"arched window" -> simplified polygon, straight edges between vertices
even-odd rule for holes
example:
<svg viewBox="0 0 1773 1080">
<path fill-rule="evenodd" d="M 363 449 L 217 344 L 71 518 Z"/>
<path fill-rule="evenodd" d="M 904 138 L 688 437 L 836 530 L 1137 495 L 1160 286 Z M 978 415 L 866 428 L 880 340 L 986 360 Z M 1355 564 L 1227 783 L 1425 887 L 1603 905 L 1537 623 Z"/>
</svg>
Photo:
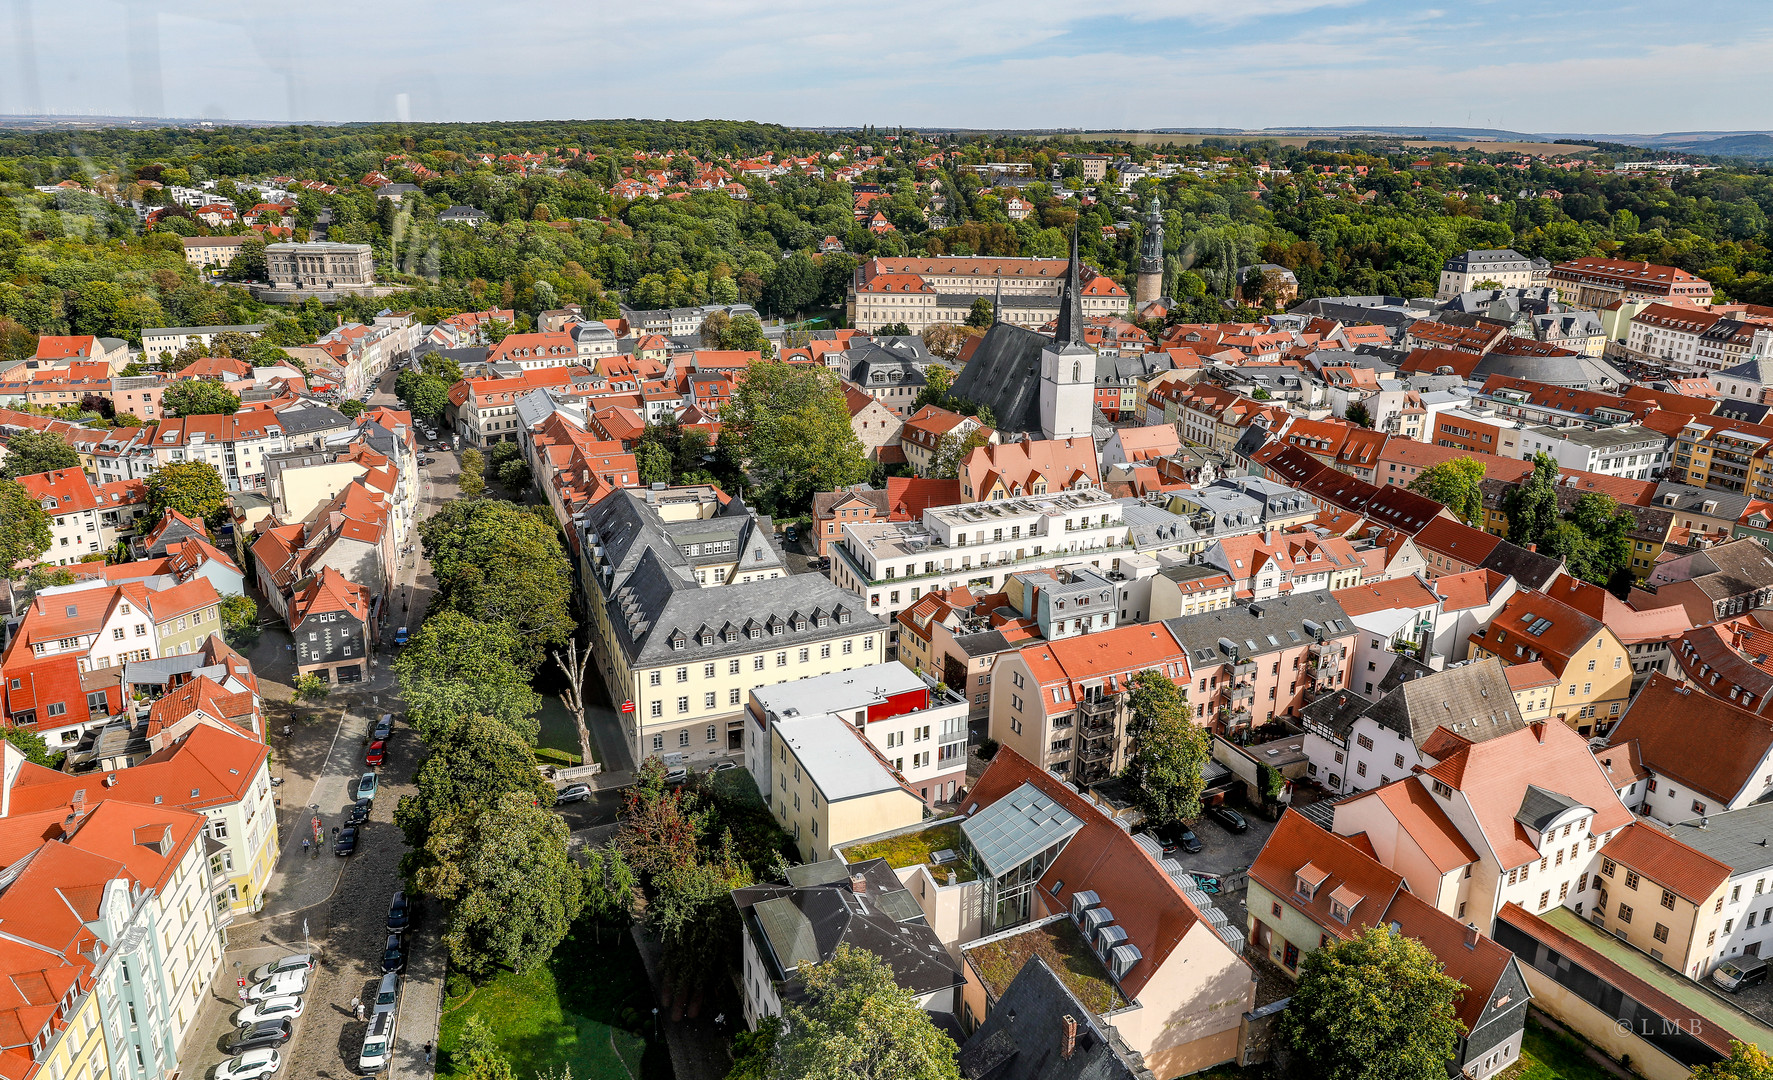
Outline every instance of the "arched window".
<svg viewBox="0 0 1773 1080">
<path fill-rule="evenodd" d="M 1073 382 L 1081 381 L 1081 362 L 1074 362 L 1072 375 L 1071 377 Z"/>
</svg>

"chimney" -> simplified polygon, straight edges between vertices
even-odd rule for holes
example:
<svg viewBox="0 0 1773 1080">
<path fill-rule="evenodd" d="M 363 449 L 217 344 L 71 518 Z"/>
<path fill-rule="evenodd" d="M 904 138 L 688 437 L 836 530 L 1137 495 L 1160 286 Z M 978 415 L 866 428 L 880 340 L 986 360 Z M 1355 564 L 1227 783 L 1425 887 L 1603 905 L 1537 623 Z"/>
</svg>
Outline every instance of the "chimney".
<svg viewBox="0 0 1773 1080">
<path fill-rule="evenodd" d="M 1467 949 L 1474 950 L 1479 939 L 1480 935 L 1478 929 L 1474 924 L 1468 923 L 1464 928 L 1464 944 Z"/>
<path fill-rule="evenodd" d="M 1068 1060 L 1072 1057 L 1075 1050 L 1077 1029 L 1077 1022 L 1073 1016 L 1066 1014 L 1061 1019 L 1063 1037 L 1061 1049 L 1062 1058 Z"/>
<path fill-rule="evenodd" d="M 1542 721 L 1535 721 L 1529 725 L 1537 742 L 1543 744 L 1545 735 L 1545 723 Z"/>
</svg>

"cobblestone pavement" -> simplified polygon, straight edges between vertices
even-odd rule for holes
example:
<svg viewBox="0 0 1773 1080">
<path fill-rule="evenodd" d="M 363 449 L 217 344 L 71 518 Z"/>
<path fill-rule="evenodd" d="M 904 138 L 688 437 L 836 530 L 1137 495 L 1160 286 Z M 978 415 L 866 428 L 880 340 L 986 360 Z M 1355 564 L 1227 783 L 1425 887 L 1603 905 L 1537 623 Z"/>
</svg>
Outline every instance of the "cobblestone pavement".
<svg viewBox="0 0 1773 1080">
<path fill-rule="evenodd" d="M 338 689 L 320 704 L 292 703 L 288 632 L 270 624 L 250 654 L 264 691 L 283 846 L 261 911 L 231 924 L 222 968 L 181 1054 L 192 1076 L 208 1076 L 234 1028 L 236 980 L 257 965 L 294 951 L 314 951 L 318 959 L 280 1076 L 337 1080 L 360 1075 L 356 1067 L 366 1026 L 350 1012 L 354 997 L 372 997 L 380 977 L 389 899 L 400 886 L 399 863 L 406 849 L 392 816 L 401 796 L 413 792 L 412 777 L 423 748 L 409 728 L 397 723 L 369 822 L 361 830 L 358 851 L 348 858 L 331 854 L 332 827 L 341 823 L 362 771 L 365 736 L 382 712 L 400 712 L 388 663 L 394 629 L 403 623 L 415 629 L 435 584 L 413 537 L 414 551 L 402 567 L 382 650 L 364 683 Z M 441 914 L 421 900 L 414 909 L 390 1078 L 430 1077 L 434 1071 L 424 1047 L 435 1040 L 446 964 L 438 932 Z M 456 455 L 436 452 L 434 464 L 423 470 L 421 519 L 458 495 Z M 301 841 L 311 833 L 311 805 L 318 808 L 327 842 L 304 857 Z M 372 404 L 393 404 L 391 396 L 379 392 Z"/>
</svg>

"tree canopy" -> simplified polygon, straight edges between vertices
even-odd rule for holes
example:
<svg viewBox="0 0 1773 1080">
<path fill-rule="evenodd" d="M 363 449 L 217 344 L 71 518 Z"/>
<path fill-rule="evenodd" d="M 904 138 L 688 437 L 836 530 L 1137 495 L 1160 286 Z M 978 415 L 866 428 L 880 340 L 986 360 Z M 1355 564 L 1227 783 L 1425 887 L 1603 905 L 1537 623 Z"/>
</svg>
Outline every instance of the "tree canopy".
<svg viewBox="0 0 1773 1080">
<path fill-rule="evenodd" d="M 415 775 L 416 794 L 402 797 L 395 816 L 411 848 L 422 849 L 433 825 L 453 814 L 472 813 L 491 805 L 502 795 L 515 792 L 544 805 L 553 805 L 553 788 L 537 769 L 531 745 L 503 722 L 487 717 L 469 714 L 446 727 L 433 729 L 421 735 L 430 750 Z"/>
<path fill-rule="evenodd" d="M 240 398 L 218 380 L 210 379 L 182 379 L 172 383 L 162 394 L 162 405 L 168 415 L 182 417 L 201 415 L 225 415 L 235 413 L 240 407 Z"/>
<path fill-rule="evenodd" d="M 0 564 L 9 572 L 22 563 L 33 562 L 49 549 L 53 540 L 49 516 L 39 503 L 28 494 L 23 487 L 11 478 L 0 478 Z"/>
<path fill-rule="evenodd" d="M 195 520 L 201 521 L 209 519 L 220 513 L 226 498 L 226 489 L 215 466 L 205 461 L 190 461 L 162 466 L 148 476 L 145 482 L 146 504 L 150 514 L 157 518 L 167 510 L 175 510 Z"/>
<path fill-rule="evenodd" d="M 569 609 L 573 585 L 571 573 L 551 510 L 547 506 L 521 507 L 508 502 L 484 499 L 452 502 L 420 525 L 419 531 L 439 587 L 431 611 L 455 610 L 482 622 L 505 624 L 520 642 L 522 664 L 531 672 L 543 661 L 547 646 L 563 644 L 576 628 Z"/>
<path fill-rule="evenodd" d="M 1291 1050 L 1291 1074 L 1316 1080 L 1443 1080 L 1464 1031 L 1455 1009 L 1466 988 L 1441 970 L 1440 962 L 1427 947 L 1384 926 L 1373 926 L 1358 937 L 1320 947 L 1305 957 L 1290 1005 L 1281 1017 L 1277 1038 Z"/>
<path fill-rule="evenodd" d="M 1128 729 L 1133 752 L 1125 772 L 1134 789 L 1134 798 L 1150 820 L 1163 826 L 1199 818 L 1204 784 L 1202 773 L 1211 748 L 1206 733 L 1195 725 L 1181 689 L 1158 669 L 1146 669 L 1133 676 L 1129 704 L 1133 715 Z"/>
<path fill-rule="evenodd" d="M 41 432 L 22 430 L 12 435 L 6 442 L 7 455 L 0 463 L 0 477 L 8 480 L 57 470 L 81 467 L 79 456 L 62 435 L 54 432 Z"/>
<path fill-rule="evenodd" d="M 910 991 L 896 984 L 889 966 L 873 954 L 845 943 L 838 946 L 830 960 L 802 966 L 796 974 L 802 991 L 800 1000 L 784 1004 L 783 1023 L 768 1074 L 769 1080 L 843 1080 L 860 1076 L 876 1080 L 959 1080 L 956 1045 L 938 1029 Z"/>
<path fill-rule="evenodd" d="M 1408 486 L 1408 490 L 1421 494 L 1443 504 L 1461 520 L 1468 524 L 1481 529 L 1484 523 L 1484 511 L 1481 484 L 1485 477 L 1485 469 L 1482 463 L 1469 458 L 1458 458 L 1431 466 L 1421 471 Z"/>
<path fill-rule="evenodd" d="M 409 716 L 424 738 L 471 715 L 486 716 L 506 725 L 527 743 L 534 743 L 540 729 L 535 715 L 543 701 L 530 687 L 525 650 L 512 624 L 483 622 L 459 611 L 445 609 L 427 618 L 391 666 L 398 677 Z"/>
<path fill-rule="evenodd" d="M 873 471 L 852 428 L 844 394 L 834 373 L 827 368 L 770 361 L 748 365 L 723 413 L 723 441 L 757 484 L 760 504 L 775 513 L 796 514 L 809 508 L 813 493 L 864 482 Z"/>
<path fill-rule="evenodd" d="M 449 911 L 444 938 L 453 966 L 482 977 L 501 967 L 523 972 L 546 960 L 565 937 L 584 904 L 584 869 L 567 854 L 568 829 L 564 820 L 522 792 L 506 792 L 484 810 L 457 810 L 433 824 L 424 850 L 428 860 L 415 876 L 421 890 L 443 901 Z"/>
</svg>

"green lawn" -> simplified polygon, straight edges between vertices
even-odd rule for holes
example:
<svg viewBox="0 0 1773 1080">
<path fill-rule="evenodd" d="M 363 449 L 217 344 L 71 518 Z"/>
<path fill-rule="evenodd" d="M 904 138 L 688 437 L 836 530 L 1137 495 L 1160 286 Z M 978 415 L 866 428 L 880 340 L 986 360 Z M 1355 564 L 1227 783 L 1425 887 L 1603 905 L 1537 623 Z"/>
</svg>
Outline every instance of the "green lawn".
<svg viewBox="0 0 1773 1080">
<path fill-rule="evenodd" d="M 527 1080 L 541 1070 L 570 1065 L 575 1080 L 669 1080 L 672 1071 L 664 1044 L 650 1039 L 652 1002 L 645 972 L 632 939 L 626 932 L 603 930 L 600 943 L 583 922 L 557 951 L 550 965 L 522 975 L 506 972 L 463 996 L 447 1000 L 441 1022 L 439 1077 L 462 1076 L 463 1072 L 450 1055 L 469 1015 L 481 1015 L 499 1035 L 501 1050 L 510 1057 L 516 1075 Z"/>
<path fill-rule="evenodd" d="M 1618 1080 L 1614 1075 L 1585 1055 L 1585 1045 L 1567 1035 L 1547 1029 L 1529 1020 L 1524 1033 L 1521 1056 L 1518 1062 L 1503 1074 L 1504 1080 Z"/>
</svg>

